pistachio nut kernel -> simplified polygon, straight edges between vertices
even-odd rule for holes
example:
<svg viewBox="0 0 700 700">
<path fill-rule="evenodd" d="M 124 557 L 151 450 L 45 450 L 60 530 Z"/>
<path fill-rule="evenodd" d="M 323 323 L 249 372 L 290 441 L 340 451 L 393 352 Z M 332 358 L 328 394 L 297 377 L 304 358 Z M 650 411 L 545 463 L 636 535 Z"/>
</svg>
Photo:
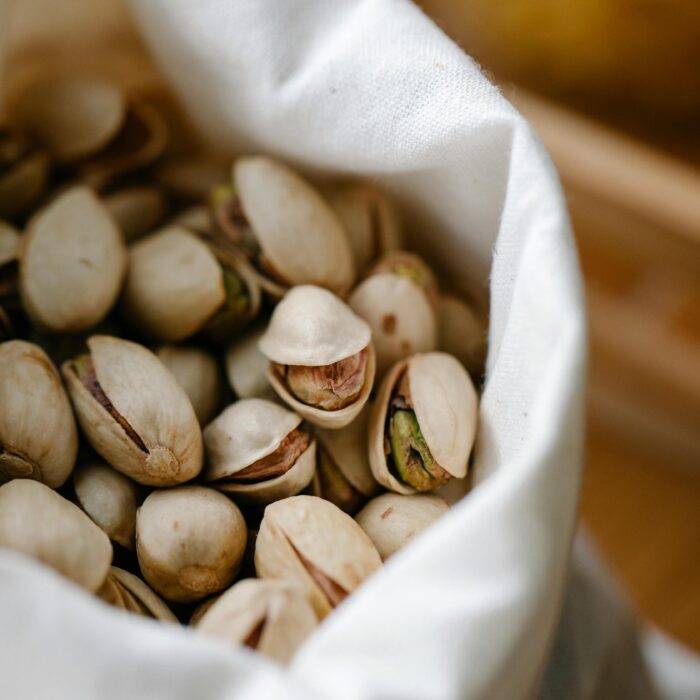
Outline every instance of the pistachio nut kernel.
<svg viewBox="0 0 700 700">
<path fill-rule="evenodd" d="M 153 353 L 136 343 L 108 336 L 91 336 L 87 341 L 89 352 L 63 364 L 62 369 L 77 416 L 84 433 L 94 448 L 112 467 L 140 483 L 153 486 L 178 484 L 195 477 L 202 468 L 203 450 L 200 427 L 190 401 L 173 376 Z"/>
<path fill-rule="evenodd" d="M 368 577 L 381 566 L 380 556 L 371 541 L 354 520 L 330 502 L 313 496 L 304 495 L 283 499 L 267 506 L 257 538 L 255 554 L 255 567 L 259 577 L 285 580 L 298 584 L 307 594 L 318 617 L 322 618 L 338 605 Z"/>
</svg>

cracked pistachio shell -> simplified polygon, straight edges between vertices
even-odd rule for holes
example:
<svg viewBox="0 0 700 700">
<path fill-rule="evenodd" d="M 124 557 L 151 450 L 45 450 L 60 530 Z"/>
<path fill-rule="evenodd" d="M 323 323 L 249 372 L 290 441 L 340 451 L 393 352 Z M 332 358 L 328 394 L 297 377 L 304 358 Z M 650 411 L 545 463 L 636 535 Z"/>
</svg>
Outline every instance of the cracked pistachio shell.
<svg viewBox="0 0 700 700">
<path fill-rule="evenodd" d="M 315 613 L 303 591 L 284 581 L 247 579 L 239 582 L 219 597 L 200 619 L 196 629 L 203 634 L 219 638 L 236 645 L 245 645 L 283 664 L 287 664 L 298 648 L 316 627 L 318 623 Z"/>
<path fill-rule="evenodd" d="M 123 569 L 112 566 L 104 585 L 99 594 L 107 602 L 115 606 L 146 617 L 178 624 L 178 620 L 162 599 L 145 583 L 135 575 Z"/>
<path fill-rule="evenodd" d="M 147 497 L 137 514 L 137 554 L 142 573 L 150 586 L 168 600 L 179 602 L 192 602 L 226 588 L 232 581 L 239 569 L 246 546 L 247 528 L 240 510 L 230 499 L 213 489 L 197 486 L 182 486 L 172 489 L 156 491 Z"/>
<path fill-rule="evenodd" d="M 117 224 L 124 238 L 128 242 L 135 240 L 154 230 L 165 215 L 167 207 L 163 192 L 157 187 L 141 185 L 118 190 L 103 197 L 105 207 Z"/>
<path fill-rule="evenodd" d="M 257 575 L 262 578 L 282 579 L 298 584 L 307 594 L 318 617 L 322 618 L 382 565 L 380 556 L 369 538 L 354 520 L 330 502 L 313 496 L 295 496 L 267 505 L 256 542 L 255 563 Z"/>
<path fill-rule="evenodd" d="M 377 358 L 377 374 L 382 377 L 387 369 L 397 361 L 417 352 L 428 352 L 437 349 L 438 330 L 436 313 L 424 290 L 406 277 L 390 273 L 377 273 L 365 279 L 350 295 L 348 302 L 352 309 L 370 325 Z"/>
<path fill-rule="evenodd" d="M 0 486 L 0 547 L 7 547 L 37 559 L 91 592 L 98 591 L 106 576 L 112 559 L 112 547 L 106 534 L 84 513 L 75 505 L 41 483 L 25 479 L 17 479 Z"/>
<path fill-rule="evenodd" d="M 99 151 L 115 136 L 121 127 L 126 115 L 126 100 L 121 90 L 114 85 L 96 80 L 63 77 L 44 80 L 33 84 L 20 95 L 12 110 L 14 118 L 48 148 L 54 158 L 61 161 L 74 161 Z"/>
<path fill-rule="evenodd" d="M 270 361 L 286 365 L 321 366 L 335 363 L 368 348 L 368 356 L 364 384 L 358 397 L 354 402 L 339 410 L 328 411 L 304 404 L 291 394 L 278 374 L 269 366 L 267 372 L 268 380 L 282 400 L 303 417 L 318 426 L 329 428 L 339 428 L 351 422 L 359 413 L 366 402 L 371 391 L 375 373 L 375 355 L 369 326 L 361 319 L 339 298 L 323 288 L 307 285 L 290 289 L 274 311 L 267 329 L 259 341 L 259 348 Z"/>
<path fill-rule="evenodd" d="M 300 493 L 310 482 L 315 468 L 316 442 L 312 440 L 290 469 L 280 476 L 250 483 L 237 483 L 226 480 L 255 462 L 275 452 L 287 435 L 300 426 L 302 419 L 299 415 L 273 402 L 256 398 L 240 400 L 228 407 L 211 423 L 204 429 L 203 436 L 209 465 L 204 477 L 216 488 L 235 495 L 238 500 L 256 503 L 267 503 Z"/>
<path fill-rule="evenodd" d="M 111 405 L 111 411 L 104 407 L 86 387 L 75 372 L 73 360 L 63 363 L 62 370 L 82 430 L 93 447 L 111 466 L 142 484 L 157 486 L 175 485 L 194 478 L 202 469 L 203 451 L 200 427 L 190 401 L 173 376 L 154 354 L 139 344 L 109 336 L 91 336 L 87 342 L 97 381 Z M 143 444 L 143 450 L 114 415 L 122 418 Z"/>
<path fill-rule="evenodd" d="M 61 194 L 31 219 L 24 235 L 20 263 L 20 288 L 23 305 L 35 324 L 50 331 L 74 331 L 91 327 L 103 319 L 117 300 L 126 267 L 126 250 L 117 226 L 93 192 L 85 187 L 74 187 Z"/>
<path fill-rule="evenodd" d="M 440 349 L 456 357 L 467 369 L 472 377 L 479 377 L 483 374 L 487 345 L 487 337 L 485 325 L 476 310 L 461 298 L 453 294 L 443 293 L 439 295 L 438 306 L 439 330 L 439 345 Z"/>
<path fill-rule="evenodd" d="M 272 400 L 276 399 L 277 395 L 267 379 L 266 373 L 268 361 L 258 347 L 259 340 L 265 331 L 265 326 L 261 325 L 252 329 L 236 340 L 228 348 L 225 359 L 226 373 L 231 387 L 239 399 L 258 398 Z"/>
<path fill-rule="evenodd" d="M 0 344 L 0 482 L 8 478 L 27 477 L 41 481 L 55 489 L 65 482 L 74 466 L 78 447 L 78 434 L 71 406 L 58 373 L 50 359 L 39 346 L 20 340 L 11 340 Z"/>
<path fill-rule="evenodd" d="M 447 504 L 441 497 L 426 494 L 406 495 L 391 493 L 385 493 L 373 499 L 356 515 L 355 519 L 375 545 L 383 561 L 407 544 L 417 535 L 450 510 Z"/>
<path fill-rule="evenodd" d="M 192 404 L 200 424 L 204 424 L 209 421 L 216 411 L 220 403 L 221 395 L 221 378 L 218 364 L 216 358 L 208 352 L 199 348 L 171 345 L 167 345 L 159 348 L 156 354 L 163 364 L 169 369 L 186 393 Z"/>
<path fill-rule="evenodd" d="M 126 548 L 134 550 L 136 512 L 138 505 L 138 490 L 133 481 L 106 465 L 97 462 L 79 467 L 73 474 L 73 483 L 78 504 L 103 531 L 108 535 L 110 539 Z"/>
<path fill-rule="evenodd" d="M 18 232 L 10 225 L 0 220 L 0 267 L 12 262 L 18 258 L 20 249 L 20 237 Z"/>
<path fill-rule="evenodd" d="M 237 159 L 233 168 L 234 187 L 246 218 L 252 229 L 263 253 L 275 269 L 290 285 L 315 284 L 342 295 L 349 291 L 355 277 L 354 263 L 349 241 L 333 209 L 309 183 L 285 165 L 268 157 L 258 156 Z"/>
<path fill-rule="evenodd" d="M 400 248 L 402 243 L 402 234 L 398 212 L 391 199 L 383 192 L 372 186 L 364 184 L 355 184 L 338 189 L 330 195 L 329 201 L 341 222 L 350 242 L 357 270 L 362 272 L 379 256 L 388 251 Z"/>
<path fill-rule="evenodd" d="M 477 396 L 472 381 L 463 366 L 453 357 L 443 352 L 432 352 L 413 356 L 395 364 L 383 379 L 371 411 L 369 422 L 369 455 L 372 472 L 377 481 L 388 489 L 400 494 L 414 494 L 416 490 L 397 479 L 389 469 L 384 449 L 387 414 L 394 389 L 404 370 L 408 373 L 412 401 L 416 419 L 430 452 L 437 463 L 454 478 L 466 477 L 469 455 L 475 438 L 477 419 Z"/>
</svg>

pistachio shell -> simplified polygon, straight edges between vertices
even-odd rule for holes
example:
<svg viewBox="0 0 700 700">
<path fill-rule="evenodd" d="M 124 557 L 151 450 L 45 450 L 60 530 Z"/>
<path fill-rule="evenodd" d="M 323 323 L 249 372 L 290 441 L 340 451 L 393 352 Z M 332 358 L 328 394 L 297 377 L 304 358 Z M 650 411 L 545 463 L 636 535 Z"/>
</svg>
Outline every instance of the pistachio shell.
<svg viewBox="0 0 700 700">
<path fill-rule="evenodd" d="M 392 201 L 382 192 L 374 187 L 364 184 L 357 184 L 340 188 L 331 194 L 329 201 L 344 228 L 351 246 L 357 270 L 362 272 L 381 254 L 401 247 L 402 239 L 401 227 L 397 210 Z"/>
<path fill-rule="evenodd" d="M 244 213 L 255 234 L 265 256 L 276 270 L 292 285 L 313 284 L 327 288 L 339 294 L 345 294 L 351 287 L 355 274 L 350 246 L 341 225 L 332 209 L 311 185 L 285 165 L 268 157 L 258 156 L 238 159 L 234 165 L 233 174 L 234 184 Z"/>
<path fill-rule="evenodd" d="M 455 478 L 462 478 L 466 475 L 469 456 L 476 432 L 477 408 L 476 393 L 468 374 L 456 359 L 442 352 L 432 352 L 416 355 L 396 363 L 385 376 L 381 384 L 369 418 L 369 456 L 372 473 L 380 484 L 399 494 L 412 494 L 416 492 L 414 488 L 398 480 L 389 469 L 385 453 L 385 429 L 388 409 L 395 387 L 405 369 L 408 374 L 415 416 L 426 443 L 436 463 Z"/>
<path fill-rule="evenodd" d="M 201 602 L 197 605 L 188 622 L 188 625 L 193 627 L 197 626 L 208 609 L 220 598 L 222 594 L 218 594 Z"/>
<path fill-rule="evenodd" d="M 211 214 L 209 208 L 204 205 L 195 205 L 183 210 L 173 217 L 170 223 L 174 226 L 183 227 L 193 232 L 201 234 L 210 235 L 212 231 L 213 225 Z"/>
<path fill-rule="evenodd" d="M 219 406 L 221 395 L 220 385 L 221 381 L 219 366 L 215 358 L 209 353 L 199 348 L 167 345 L 158 349 L 157 356 L 171 372 L 186 393 L 192 404 L 200 424 L 208 422 L 214 414 Z"/>
<path fill-rule="evenodd" d="M 433 306 L 437 309 L 438 287 L 436 276 L 428 264 L 418 254 L 405 250 L 394 250 L 388 252 L 381 257 L 370 270 L 371 275 L 390 273 L 405 277 L 423 289 Z"/>
<path fill-rule="evenodd" d="M 173 485 L 194 478 L 202 468 L 203 450 L 200 429 L 190 401 L 173 376 L 152 352 L 136 343 L 108 336 L 91 336 L 87 342 L 97 381 L 113 409 L 139 438 L 145 449 L 141 448 L 109 410 L 104 407 L 86 387 L 75 372 L 73 361 L 64 362 L 62 368 L 79 422 L 87 438 L 100 455 L 116 469 L 142 484 L 155 485 Z"/>
<path fill-rule="evenodd" d="M 225 359 L 226 373 L 231 387 L 239 399 L 260 398 L 271 400 L 276 399 L 276 394 L 268 382 L 266 374 L 268 361 L 258 347 L 258 342 L 265 330 L 265 326 L 261 325 L 256 328 L 247 331 L 245 335 L 237 339 L 229 346 Z"/>
<path fill-rule="evenodd" d="M 110 569 L 110 578 L 114 581 L 135 600 L 141 609 L 140 613 L 158 620 L 178 623 L 178 620 L 161 598 L 139 578 L 133 574 L 123 569 L 113 566 Z"/>
<path fill-rule="evenodd" d="M 435 311 L 423 289 L 405 277 L 389 273 L 380 273 L 371 276 L 362 282 L 353 292 L 348 301 L 352 309 L 369 324 L 377 356 L 377 373 L 381 377 L 390 366 L 397 361 L 417 352 L 434 351 L 437 347 L 437 320 Z"/>
<path fill-rule="evenodd" d="M 192 201 L 202 201 L 207 197 L 212 188 L 229 178 L 229 168 L 227 164 L 207 156 L 195 156 L 186 155 L 170 158 L 159 166 L 156 172 L 156 180 L 173 194 L 182 199 Z"/>
<path fill-rule="evenodd" d="M 20 237 L 18 232 L 10 225 L 0 220 L 0 267 L 12 262 L 18 258 L 20 250 Z"/>
<path fill-rule="evenodd" d="M 34 151 L 17 162 L 10 170 L 0 174 L 0 216 L 13 218 L 25 213 L 30 206 L 34 203 L 45 189 L 48 180 L 49 170 L 49 157 L 44 151 Z"/>
<path fill-rule="evenodd" d="M 291 365 L 318 366 L 331 364 L 356 354 L 368 346 L 371 339 L 371 330 L 367 323 L 361 319 L 339 298 L 325 289 L 309 285 L 302 285 L 289 290 L 273 313 L 268 327 L 259 342 L 260 349 L 267 358 L 277 363 Z"/>
<path fill-rule="evenodd" d="M 282 664 L 288 664 L 297 649 L 317 626 L 317 618 L 308 600 L 302 591 L 283 581 L 247 579 L 239 582 L 219 597 L 200 619 L 198 629 L 201 633 L 226 640 L 231 643 L 250 647 Z"/>
<path fill-rule="evenodd" d="M 78 434 L 70 404 L 59 375 L 52 362 L 39 346 L 20 340 L 12 340 L 0 344 L 0 446 L 0 477 L 30 477 L 41 481 L 55 489 L 63 484 L 73 469 L 78 449 Z"/>
<path fill-rule="evenodd" d="M 43 484 L 31 480 L 17 479 L 0 486 L 0 546 L 13 549 L 35 558 L 53 568 L 76 583 L 93 592 L 98 590 L 106 577 L 112 556 L 112 548 L 108 538 L 79 508 Z"/>
<path fill-rule="evenodd" d="M 355 519 L 375 545 L 383 561 L 407 544 L 418 534 L 429 526 L 449 510 L 447 503 L 440 497 L 426 494 L 404 495 L 385 493 L 373 499 L 356 515 Z"/>
<path fill-rule="evenodd" d="M 99 463 L 92 463 L 80 467 L 74 472 L 73 479 L 76 497 L 80 506 L 101 529 L 115 542 L 129 549 L 134 549 L 135 523 L 138 504 L 138 494 L 136 485 L 127 477 L 107 466 Z"/>
<path fill-rule="evenodd" d="M 87 328 L 96 324 L 104 318 L 117 299 L 125 271 L 126 251 L 118 228 L 92 191 L 84 187 L 75 187 L 65 192 L 33 217 L 24 236 L 20 268 L 20 289 L 24 306 L 35 324 L 53 331 L 73 331 Z"/>
<path fill-rule="evenodd" d="M 168 600 L 183 602 L 194 601 L 229 586 L 239 568 L 245 548 L 247 531 L 244 519 L 236 505 L 225 496 L 212 489 L 196 486 L 181 486 L 174 489 L 155 491 L 146 499 L 137 514 L 137 554 L 142 573 L 150 585 Z"/>
<path fill-rule="evenodd" d="M 142 185 L 118 190 L 104 197 L 104 205 L 119 227 L 126 241 L 132 241 L 152 231 L 164 217 L 166 212 L 166 202 L 162 191 L 156 187 Z"/>
<path fill-rule="evenodd" d="M 282 579 L 297 583 L 307 592 L 317 615 L 320 619 L 382 565 L 379 554 L 367 536 L 352 518 L 328 501 L 311 496 L 295 496 L 267 505 L 256 543 L 255 562 L 257 574 L 262 578 Z"/>
<path fill-rule="evenodd" d="M 23 126 L 45 144 L 55 158 L 64 161 L 73 161 L 84 157 L 101 149 L 116 135 L 124 120 L 126 109 L 125 97 L 117 87 L 100 81 L 64 77 L 45 80 L 34 84 L 22 93 L 14 107 L 14 116 Z"/>
<path fill-rule="evenodd" d="M 474 308 L 461 298 L 455 295 L 443 292 L 439 297 L 438 304 L 439 332 L 439 343 L 440 349 L 456 357 L 467 369 L 473 377 L 479 377 L 483 374 L 486 351 L 486 330 L 483 322 Z"/>
</svg>

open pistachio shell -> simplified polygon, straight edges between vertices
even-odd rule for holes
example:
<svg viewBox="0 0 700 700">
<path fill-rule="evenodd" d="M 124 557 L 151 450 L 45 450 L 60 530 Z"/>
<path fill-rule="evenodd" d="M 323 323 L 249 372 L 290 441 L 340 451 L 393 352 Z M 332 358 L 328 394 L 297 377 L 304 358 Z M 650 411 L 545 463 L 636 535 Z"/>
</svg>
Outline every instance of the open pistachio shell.
<svg viewBox="0 0 700 700">
<path fill-rule="evenodd" d="M 136 511 L 138 506 L 138 490 L 133 481 L 106 465 L 98 463 L 92 463 L 80 467 L 73 473 L 73 481 L 76 497 L 80 506 L 90 517 L 109 537 L 113 541 L 129 549 L 134 549 Z"/>
<path fill-rule="evenodd" d="M 226 373 L 231 387 L 239 399 L 260 398 L 274 400 L 277 396 L 267 379 L 266 373 L 268 361 L 258 347 L 259 340 L 265 331 L 265 325 L 260 325 L 249 330 L 242 336 L 236 339 L 228 348 L 225 359 Z"/>
<path fill-rule="evenodd" d="M 221 378 L 218 364 L 216 358 L 208 352 L 199 348 L 170 345 L 166 345 L 159 348 L 156 354 L 163 364 L 168 368 L 185 391 L 191 402 L 200 424 L 206 424 L 215 413 L 220 403 L 221 395 Z"/>
<path fill-rule="evenodd" d="M 300 416 L 274 403 L 261 399 L 245 399 L 234 403 L 205 428 L 203 435 L 209 465 L 204 477 L 216 488 L 234 494 L 238 499 L 255 503 L 267 503 L 299 493 L 310 483 L 315 467 L 315 442 L 300 426 L 302 420 Z"/>
<path fill-rule="evenodd" d="M 238 159 L 234 165 L 233 174 L 235 191 L 247 223 L 251 228 L 265 258 L 285 286 L 312 284 L 324 287 L 342 295 L 350 289 L 355 277 L 354 265 L 350 245 L 339 221 L 332 209 L 311 185 L 285 165 L 268 157 L 259 156 Z M 260 284 L 265 288 L 264 278 Z"/>
<path fill-rule="evenodd" d="M 20 340 L 11 340 L 0 344 L 0 482 L 7 478 L 26 477 L 36 479 L 55 489 L 64 483 L 74 466 L 78 447 L 78 434 L 70 404 L 59 375 L 51 360 L 39 346 Z"/>
<path fill-rule="evenodd" d="M 75 187 L 58 196 L 54 201 L 32 218 L 23 237 L 23 246 L 20 264 L 20 289 L 23 303 L 34 324 L 51 331 L 75 331 L 91 327 L 103 319 L 116 301 L 124 275 L 126 263 L 126 250 L 117 226 L 92 191 L 84 187 Z"/>
<path fill-rule="evenodd" d="M 108 577 L 119 589 L 126 602 L 132 602 L 131 608 L 136 607 L 135 613 L 158 620 L 177 623 L 180 622 L 161 598 L 145 583 L 135 575 L 123 569 L 112 566 Z"/>
<path fill-rule="evenodd" d="M 140 483 L 150 485 L 174 485 L 194 478 L 202 468 L 203 450 L 200 428 L 190 401 L 173 376 L 153 353 L 136 343 L 109 336 L 91 336 L 87 342 L 89 353 L 62 364 L 62 370 L 80 425 L 91 444 L 111 466 Z"/>
<path fill-rule="evenodd" d="M 391 273 L 378 273 L 367 278 L 355 289 L 349 298 L 348 302 L 352 309 L 370 325 L 377 358 L 377 374 L 381 377 L 391 365 L 397 361 L 417 352 L 427 352 L 437 349 L 437 319 L 435 311 L 426 294 L 422 288 L 406 277 Z"/>
<path fill-rule="evenodd" d="M 34 147 L 25 135 L 19 132 L 0 128 L 0 217 L 14 218 L 25 213 L 38 198 L 46 187 L 49 171 L 49 159 L 47 153 Z"/>
<path fill-rule="evenodd" d="M 74 161 L 99 151 L 115 136 L 121 127 L 126 113 L 126 100 L 120 89 L 113 85 L 95 80 L 62 77 L 49 79 L 33 84 L 20 95 L 13 109 L 13 117 L 49 149 L 53 157 L 61 161 Z"/>
<path fill-rule="evenodd" d="M 472 377 L 479 377 L 483 374 L 487 343 L 486 329 L 482 320 L 474 308 L 461 298 L 453 294 L 443 293 L 439 295 L 438 306 L 439 330 L 439 345 L 440 349 L 455 356 L 467 369 Z"/>
<path fill-rule="evenodd" d="M 378 257 L 388 251 L 400 248 L 402 243 L 401 227 L 397 209 L 385 193 L 372 186 L 364 184 L 355 184 L 338 189 L 330 195 L 329 201 L 341 222 L 348 237 L 353 253 L 357 270 L 361 273 Z"/>
<path fill-rule="evenodd" d="M 438 496 L 425 494 L 405 495 L 386 493 L 373 499 L 356 515 L 355 519 L 375 545 L 383 561 L 407 544 L 418 534 L 432 524 L 449 510 L 447 503 Z"/>
<path fill-rule="evenodd" d="M 144 502 L 137 514 L 137 554 L 142 573 L 150 585 L 168 600 L 180 602 L 191 602 L 223 589 L 231 583 L 240 565 L 246 545 L 247 529 L 241 512 L 231 500 L 215 490 L 197 486 L 182 486 L 173 489 L 154 491 Z"/>
<path fill-rule="evenodd" d="M 450 477 L 465 478 L 469 455 L 474 441 L 477 418 L 477 398 L 475 389 L 465 369 L 454 357 L 440 351 L 416 355 L 396 363 L 383 379 L 371 411 L 369 429 L 369 455 L 372 472 L 377 481 L 390 490 L 402 494 L 411 494 L 419 490 L 431 490 L 440 486 Z M 420 454 L 415 470 L 414 486 L 402 478 L 402 465 L 397 465 L 392 456 L 394 448 L 388 432 L 392 414 L 407 420 L 405 437 L 396 430 L 397 439 L 407 441 L 403 447 L 414 456 Z M 399 402 L 403 409 L 392 413 L 392 401 L 396 390 L 405 373 L 408 382 L 410 403 L 403 399 Z M 424 456 L 431 461 L 427 466 L 422 460 Z M 419 489 L 413 487 L 419 483 Z"/>
<path fill-rule="evenodd" d="M 155 186 L 141 185 L 118 190 L 103 197 L 104 205 L 117 224 L 124 238 L 128 242 L 135 240 L 154 230 L 164 217 L 167 209 L 165 198 L 161 190 Z"/>
<path fill-rule="evenodd" d="M 107 535 L 76 506 L 45 485 L 32 480 L 17 479 L 0 486 L 0 547 L 10 548 L 35 558 L 53 568 L 68 578 L 92 592 L 97 591 L 106 577 L 112 556 L 112 548 Z"/>
<path fill-rule="evenodd" d="M 234 644 L 247 646 L 283 664 L 287 664 L 298 648 L 317 626 L 318 622 L 315 613 L 303 591 L 284 581 L 247 579 L 240 581 L 222 595 L 202 616 L 197 627 L 199 632 L 222 639 Z"/>
<path fill-rule="evenodd" d="M 354 520 L 330 502 L 313 496 L 295 496 L 267 505 L 256 542 L 255 564 L 258 577 L 280 579 L 297 583 L 308 595 L 319 619 L 324 617 L 381 566 L 381 558 L 371 541 Z"/>
</svg>

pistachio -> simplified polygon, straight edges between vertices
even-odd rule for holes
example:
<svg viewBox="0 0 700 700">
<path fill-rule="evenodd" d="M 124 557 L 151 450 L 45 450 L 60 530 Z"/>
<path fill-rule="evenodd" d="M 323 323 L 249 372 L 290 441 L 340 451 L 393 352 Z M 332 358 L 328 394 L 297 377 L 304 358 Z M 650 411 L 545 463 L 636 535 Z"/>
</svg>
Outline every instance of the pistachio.
<svg viewBox="0 0 700 700">
<path fill-rule="evenodd" d="M 314 611 L 304 593 L 285 581 L 246 579 L 239 582 L 219 597 L 200 619 L 197 628 L 203 634 L 223 639 L 233 644 L 246 646 L 283 664 L 287 664 L 298 648 L 317 626 L 317 620 Z"/>
<path fill-rule="evenodd" d="M 0 220 L 0 268 L 12 263 L 18 259 L 20 250 L 20 237 L 18 232 L 10 225 Z"/>
<path fill-rule="evenodd" d="M 111 605 L 145 617 L 167 622 L 178 623 L 178 620 L 161 598 L 139 578 L 126 570 L 112 566 L 102 588 L 98 591 L 97 595 Z"/>
<path fill-rule="evenodd" d="M 0 486 L 0 546 L 16 550 L 41 561 L 76 583 L 93 592 L 98 590 L 106 577 L 112 556 L 112 548 L 108 538 L 79 508 L 48 487 L 38 482 L 24 479 L 16 479 Z"/>
<path fill-rule="evenodd" d="M 42 349 L 35 345 L 21 340 L 12 340 L 0 344 L 0 442 L 0 480 L 17 477 L 27 477 L 39 480 L 54 488 L 63 484 L 72 470 L 76 459 L 78 444 L 77 430 L 69 401 L 56 368 Z"/>
<path fill-rule="evenodd" d="M 137 514 L 137 554 L 142 573 L 150 585 L 168 600 L 180 602 L 192 602 L 223 589 L 231 583 L 240 565 L 244 553 L 247 535 L 246 524 L 237 506 L 225 496 L 212 489 L 196 486 L 183 486 L 172 489 L 156 491 L 147 497 Z"/>
<path fill-rule="evenodd" d="M 219 367 L 217 361 L 210 353 L 198 348 L 169 345 L 165 345 L 158 349 L 157 356 L 170 371 L 184 390 L 191 402 L 200 424 L 204 424 L 209 421 L 216 411 L 220 403 L 221 393 L 220 388 L 221 380 Z"/>
<path fill-rule="evenodd" d="M 401 247 L 402 235 L 398 213 L 393 203 L 383 192 L 372 186 L 365 184 L 357 184 L 340 188 L 331 194 L 329 201 L 341 222 L 348 237 L 353 253 L 357 270 L 361 273 L 382 254 Z"/>
<path fill-rule="evenodd" d="M 432 352 L 413 356 L 395 364 L 382 381 L 370 418 L 369 437 L 370 465 L 375 478 L 387 488 L 401 494 L 433 490 L 443 485 L 452 478 L 462 478 L 466 475 L 468 460 L 476 430 L 477 400 L 475 390 L 467 372 L 456 359 L 444 353 Z"/>
<path fill-rule="evenodd" d="M 113 541 L 128 549 L 134 549 L 135 523 L 138 504 L 138 493 L 136 485 L 129 479 L 120 473 L 103 464 L 91 463 L 80 467 L 73 473 L 73 483 L 78 504 L 109 537 Z"/>
<path fill-rule="evenodd" d="M 355 519 L 375 545 L 383 561 L 407 544 L 417 535 L 428 527 L 450 509 L 447 503 L 438 496 L 425 494 L 405 495 L 386 493 L 373 499 L 356 515 Z"/>
<path fill-rule="evenodd" d="M 115 86 L 99 81 L 63 77 L 49 79 L 33 84 L 20 95 L 13 109 L 13 118 L 47 147 L 53 157 L 61 161 L 76 161 L 100 150 L 115 136 L 121 127 L 126 113 L 126 101 L 122 92 Z"/>
<path fill-rule="evenodd" d="M 166 202 L 162 191 L 156 187 L 143 185 L 121 189 L 104 196 L 103 201 L 107 210 L 117 224 L 124 238 L 128 242 L 135 240 L 154 230 L 166 214 Z"/>
<path fill-rule="evenodd" d="M 89 353 L 63 363 L 62 370 L 80 424 L 87 438 L 95 449 L 111 466 L 140 483 L 150 485 L 174 485 L 195 477 L 202 468 L 203 450 L 200 429 L 190 401 L 173 376 L 152 352 L 136 343 L 108 336 L 91 336 L 87 342 Z"/>
<path fill-rule="evenodd" d="M 126 253 L 120 233 L 113 221 L 92 191 L 84 187 L 75 187 L 63 193 L 32 218 L 24 235 L 20 267 L 20 290 L 25 308 L 34 323 L 50 331 L 75 331 L 93 326 L 103 319 L 117 299 L 125 271 Z"/>
<path fill-rule="evenodd" d="M 14 218 L 25 213 L 30 206 L 35 202 L 44 190 L 48 181 L 49 165 L 48 155 L 43 151 L 34 147 L 28 138 L 20 132 L 0 128 L 0 217 Z"/>
<path fill-rule="evenodd" d="M 175 226 L 182 227 L 192 232 L 203 236 L 212 237 L 213 225 L 211 214 L 209 208 L 205 205 L 193 205 L 181 211 L 171 219 L 171 225 Z"/>
<path fill-rule="evenodd" d="M 260 303 L 259 291 L 245 264 L 208 245 L 196 235 L 181 227 L 168 227 L 136 243 L 130 248 L 129 257 L 130 264 L 124 294 L 124 310 L 127 316 L 151 335 L 169 341 L 182 340 L 209 326 L 230 331 L 242 326 L 256 314 Z"/>
<path fill-rule="evenodd" d="M 268 361 L 258 347 L 259 340 L 265 331 L 265 326 L 261 324 L 247 331 L 246 334 L 236 339 L 228 348 L 225 359 L 226 373 L 231 387 L 239 399 L 259 398 L 275 400 L 277 396 L 267 379 L 266 372 Z"/>
<path fill-rule="evenodd" d="M 172 157 L 164 161 L 157 169 L 155 174 L 156 180 L 176 198 L 189 202 L 200 202 L 206 199 L 212 189 L 227 178 L 229 169 L 226 164 L 211 157 L 205 156 L 180 155 Z"/>
<path fill-rule="evenodd" d="M 320 287 L 304 285 L 290 289 L 274 311 L 269 325 L 259 342 L 260 349 L 271 362 L 268 368 L 268 379 L 279 396 L 292 408 L 311 422 L 322 427 L 338 428 L 348 424 L 357 416 L 370 394 L 375 372 L 375 359 L 369 326 L 352 312 L 350 308 L 330 292 Z"/>
<path fill-rule="evenodd" d="M 482 320 L 474 307 L 469 305 L 465 300 L 455 294 L 443 293 L 439 295 L 438 306 L 439 330 L 439 345 L 440 349 L 455 356 L 466 368 L 473 378 L 479 378 L 483 375 L 486 351 L 486 330 Z"/>
<path fill-rule="evenodd" d="M 232 493 L 239 499 L 256 503 L 266 503 L 299 493 L 310 483 L 315 467 L 315 442 L 301 425 L 302 417 L 274 403 L 260 399 L 243 399 L 231 405 L 204 430 L 204 440 L 209 466 L 204 477 L 220 490 Z"/>
<path fill-rule="evenodd" d="M 187 624 L 192 627 L 196 627 L 199 623 L 206 612 L 223 594 L 218 594 L 200 602 L 195 608 Z"/>
<path fill-rule="evenodd" d="M 437 307 L 438 290 L 437 280 L 432 270 L 419 255 L 405 250 L 395 250 L 389 252 L 380 258 L 372 268 L 369 274 L 394 274 L 408 279 L 423 290 L 434 307 Z"/>
<path fill-rule="evenodd" d="M 328 501 L 311 496 L 295 496 L 267 505 L 256 543 L 255 564 L 258 577 L 281 579 L 296 583 L 307 593 L 318 617 L 323 618 L 381 566 L 381 559 L 372 542 L 352 518 Z"/>
<path fill-rule="evenodd" d="M 238 159 L 233 167 L 233 189 L 215 197 L 215 217 L 223 233 L 251 263 L 256 271 L 263 289 L 279 299 L 284 293 L 285 289 L 293 285 L 312 284 L 325 287 L 339 294 L 345 294 L 351 286 L 355 275 L 350 245 L 339 221 L 331 208 L 311 185 L 285 165 L 268 157 L 259 156 Z"/>
</svg>

